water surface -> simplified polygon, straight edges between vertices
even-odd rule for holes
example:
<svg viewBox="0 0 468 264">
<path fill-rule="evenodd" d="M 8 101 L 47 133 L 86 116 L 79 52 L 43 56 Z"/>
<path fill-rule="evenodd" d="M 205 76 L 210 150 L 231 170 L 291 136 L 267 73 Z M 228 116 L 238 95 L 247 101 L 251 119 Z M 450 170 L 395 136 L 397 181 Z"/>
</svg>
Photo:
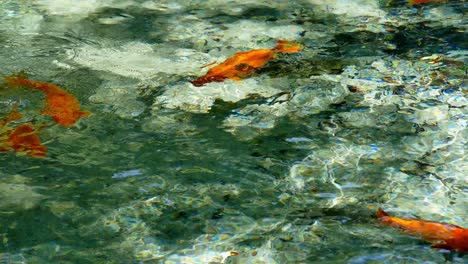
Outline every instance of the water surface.
<svg viewBox="0 0 468 264">
<path fill-rule="evenodd" d="M 2 119 L 16 103 L 25 117 L 16 123 L 47 124 L 38 134 L 49 149 L 46 158 L 34 158 L 16 153 L 0 153 L 0 263 L 442 263 L 445 253 L 431 250 L 429 244 L 378 224 L 374 216 L 379 205 L 397 216 L 448 222 L 466 227 L 467 189 L 466 135 L 467 131 L 465 2 L 460 0 L 411 7 L 405 1 L 298 1 L 283 3 L 272 1 L 237 1 L 50 0 L 24 1 L 0 1 L 0 74 L 5 76 L 25 70 L 32 79 L 56 84 L 75 95 L 84 109 L 93 113 L 68 129 L 54 124 L 50 117 L 39 114 L 44 99 L 40 92 L 0 85 L 0 111 Z M 304 44 L 302 53 L 282 55 L 248 79 L 238 82 L 210 83 L 196 88 L 189 83 L 206 72 L 201 66 L 226 59 L 236 52 L 273 47 L 279 38 Z M 467 259 L 453 254 L 452 261 L 462 263 Z"/>
</svg>

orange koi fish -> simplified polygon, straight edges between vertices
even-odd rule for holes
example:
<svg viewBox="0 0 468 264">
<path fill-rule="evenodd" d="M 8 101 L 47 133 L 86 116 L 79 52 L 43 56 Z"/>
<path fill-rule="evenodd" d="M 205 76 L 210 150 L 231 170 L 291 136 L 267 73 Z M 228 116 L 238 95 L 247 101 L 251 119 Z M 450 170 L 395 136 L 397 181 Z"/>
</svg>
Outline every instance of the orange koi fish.
<svg viewBox="0 0 468 264">
<path fill-rule="evenodd" d="M 462 252 L 468 252 L 468 229 L 453 225 L 429 221 L 412 219 L 405 219 L 391 216 L 380 208 L 378 208 L 377 217 L 382 224 L 402 229 L 406 233 L 413 236 L 417 236 L 425 240 L 433 243 L 432 248 L 444 249 Z"/>
<path fill-rule="evenodd" d="M 49 83 L 30 80 L 20 77 L 11 76 L 9 77 L 4 77 L 8 85 L 16 85 L 39 90 L 45 93 L 46 97 L 46 103 L 47 109 L 40 112 L 42 113 L 51 116 L 55 122 L 65 127 L 69 127 L 75 124 L 79 118 L 89 116 L 91 112 L 85 111 L 81 111 L 79 103 L 76 97 L 57 86 L 53 84 Z"/>
<path fill-rule="evenodd" d="M 29 123 L 25 123 L 18 126 L 9 134 L 4 147 L 0 147 L 0 151 L 8 151 L 13 150 L 17 152 L 21 152 L 25 153 L 30 156 L 35 157 L 43 157 L 46 155 L 47 147 L 42 144 L 37 134 L 35 134 L 35 129 L 33 125 Z"/>
<path fill-rule="evenodd" d="M 17 111 L 17 106 L 15 105 L 11 112 L 7 115 L 6 119 L 0 120 L 0 126 L 5 127 L 0 134 L 0 152 L 8 151 L 12 151 L 23 152 L 30 156 L 37 157 L 42 157 L 46 155 L 47 148 L 43 146 L 38 136 L 34 133 L 35 129 L 33 125 L 29 123 L 19 125 L 19 126 L 12 130 L 12 129 L 6 126 L 9 122 L 20 119 L 24 116 Z"/>
<path fill-rule="evenodd" d="M 206 74 L 191 82 L 195 86 L 200 86 L 210 82 L 222 82 L 226 79 L 230 79 L 236 81 L 238 81 L 248 76 L 271 60 L 275 59 L 277 53 L 295 53 L 302 50 L 304 46 L 284 40 L 279 40 L 273 49 L 262 49 L 236 53 L 236 54 L 213 68 L 210 68 Z"/>
<path fill-rule="evenodd" d="M 413 5 L 417 5 L 422 4 L 429 3 L 446 2 L 446 0 L 408 0 L 409 4 Z"/>
</svg>

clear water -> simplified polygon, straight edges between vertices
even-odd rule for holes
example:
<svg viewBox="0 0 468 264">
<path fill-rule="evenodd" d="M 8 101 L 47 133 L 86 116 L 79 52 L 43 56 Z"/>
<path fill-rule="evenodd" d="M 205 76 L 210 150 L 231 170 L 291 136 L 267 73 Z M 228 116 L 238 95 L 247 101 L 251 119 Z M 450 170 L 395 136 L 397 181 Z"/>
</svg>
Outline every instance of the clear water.
<svg viewBox="0 0 468 264">
<path fill-rule="evenodd" d="M 415 217 L 467 226 L 466 96 L 466 26 L 464 1 L 412 6 L 403 1 L 287 1 L 224 1 L 54 0 L 0 1 L 0 73 L 5 76 L 24 70 L 31 79 L 54 83 L 75 95 L 84 109 L 93 113 L 69 129 L 53 124 L 50 117 L 38 114 L 44 97 L 38 92 L 0 87 L 0 111 L 2 119 L 16 102 L 26 117 L 19 121 L 47 125 L 38 133 L 48 148 L 47 158 L 33 158 L 15 153 L 0 153 L 0 263 L 442 263 L 447 258 L 456 263 L 464 263 L 468 258 L 429 249 L 430 244 L 378 224 L 374 216 L 379 206 L 400 217 Z M 280 56 L 250 78 L 240 82 L 210 83 L 203 87 L 193 87 L 189 82 L 207 71 L 199 67 L 214 61 L 219 63 L 236 52 L 273 47 L 279 38 L 305 44 L 302 53 Z M 282 95 L 287 90 L 293 97 Z"/>
</svg>

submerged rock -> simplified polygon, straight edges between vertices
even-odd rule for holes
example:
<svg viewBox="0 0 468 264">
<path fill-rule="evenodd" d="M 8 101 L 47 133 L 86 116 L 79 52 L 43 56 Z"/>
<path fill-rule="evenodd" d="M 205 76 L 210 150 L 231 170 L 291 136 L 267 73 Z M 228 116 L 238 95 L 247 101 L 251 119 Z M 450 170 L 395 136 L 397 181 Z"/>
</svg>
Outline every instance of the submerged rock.
<svg viewBox="0 0 468 264">
<path fill-rule="evenodd" d="M 0 210 L 14 210 L 12 211 L 20 210 L 26 210 L 31 209 L 35 207 L 45 198 L 44 195 L 40 194 L 36 191 L 37 187 L 27 186 L 29 185 L 18 183 L 0 183 Z"/>
<path fill-rule="evenodd" d="M 182 75 L 187 75 L 191 73 L 195 73 L 197 68 L 196 59 L 197 55 L 195 51 L 178 49 L 174 49 L 164 45 L 157 47 L 149 44 L 138 42 L 130 42 L 118 47 L 111 47 L 99 48 L 91 46 L 84 46 L 76 51 L 70 51 L 70 57 L 74 62 L 96 70 L 107 71 L 122 76 L 140 79 L 146 79 L 150 78 L 159 72 Z M 203 56 L 201 54 L 198 59 Z M 203 63 L 198 64 L 203 66 Z M 164 50 L 163 52 L 157 50 Z M 172 51 L 166 54 L 164 53 Z"/>
<path fill-rule="evenodd" d="M 200 87 L 196 87 L 189 83 L 181 84 L 167 87 L 162 95 L 157 97 L 153 106 L 153 108 L 158 108 L 162 107 L 172 109 L 179 109 L 190 112 L 199 113 L 208 113 L 217 98 L 226 102 L 237 102 L 248 97 L 249 95 L 256 94 L 265 97 L 269 97 L 281 91 L 271 85 L 272 80 L 268 80 L 262 81 L 262 79 L 251 78 L 239 82 L 233 81 L 226 81 L 222 83 L 210 83 Z"/>
</svg>

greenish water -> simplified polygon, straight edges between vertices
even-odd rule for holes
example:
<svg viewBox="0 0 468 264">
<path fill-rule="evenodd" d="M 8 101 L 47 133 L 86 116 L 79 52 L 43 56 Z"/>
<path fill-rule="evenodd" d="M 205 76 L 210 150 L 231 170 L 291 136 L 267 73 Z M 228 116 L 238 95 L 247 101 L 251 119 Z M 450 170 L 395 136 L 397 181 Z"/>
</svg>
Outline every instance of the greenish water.
<svg viewBox="0 0 468 264">
<path fill-rule="evenodd" d="M 466 147 L 467 130 L 465 2 L 459 0 L 411 7 L 403 1 L 301 1 L 219 1 L 57 0 L 15 1 L 0 1 L 0 74 L 5 75 L 26 71 L 31 79 L 53 83 L 76 95 L 83 109 L 93 113 L 70 128 L 54 125 L 49 116 L 40 115 L 44 98 L 39 92 L 0 85 L 0 117 L 4 118 L 16 103 L 25 117 L 15 123 L 48 124 L 38 132 L 48 149 L 46 158 L 34 158 L 11 152 L 0 152 L 0 263 L 435 263 L 443 263 L 447 256 L 430 248 L 430 244 L 378 224 L 374 216 L 379 206 L 398 216 L 441 221 L 466 227 L 468 202 Z M 279 38 L 302 43 L 306 48 L 298 54 L 281 55 L 250 78 L 239 82 L 210 83 L 202 87 L 194 87 L 189 83 L 206 72 L 200 67 L 211 62 L 221 62 L 236 52 L 273 47 Z M 451 261 L 463 264 L 468 259 L 454 254 Z"/>
</svg>

